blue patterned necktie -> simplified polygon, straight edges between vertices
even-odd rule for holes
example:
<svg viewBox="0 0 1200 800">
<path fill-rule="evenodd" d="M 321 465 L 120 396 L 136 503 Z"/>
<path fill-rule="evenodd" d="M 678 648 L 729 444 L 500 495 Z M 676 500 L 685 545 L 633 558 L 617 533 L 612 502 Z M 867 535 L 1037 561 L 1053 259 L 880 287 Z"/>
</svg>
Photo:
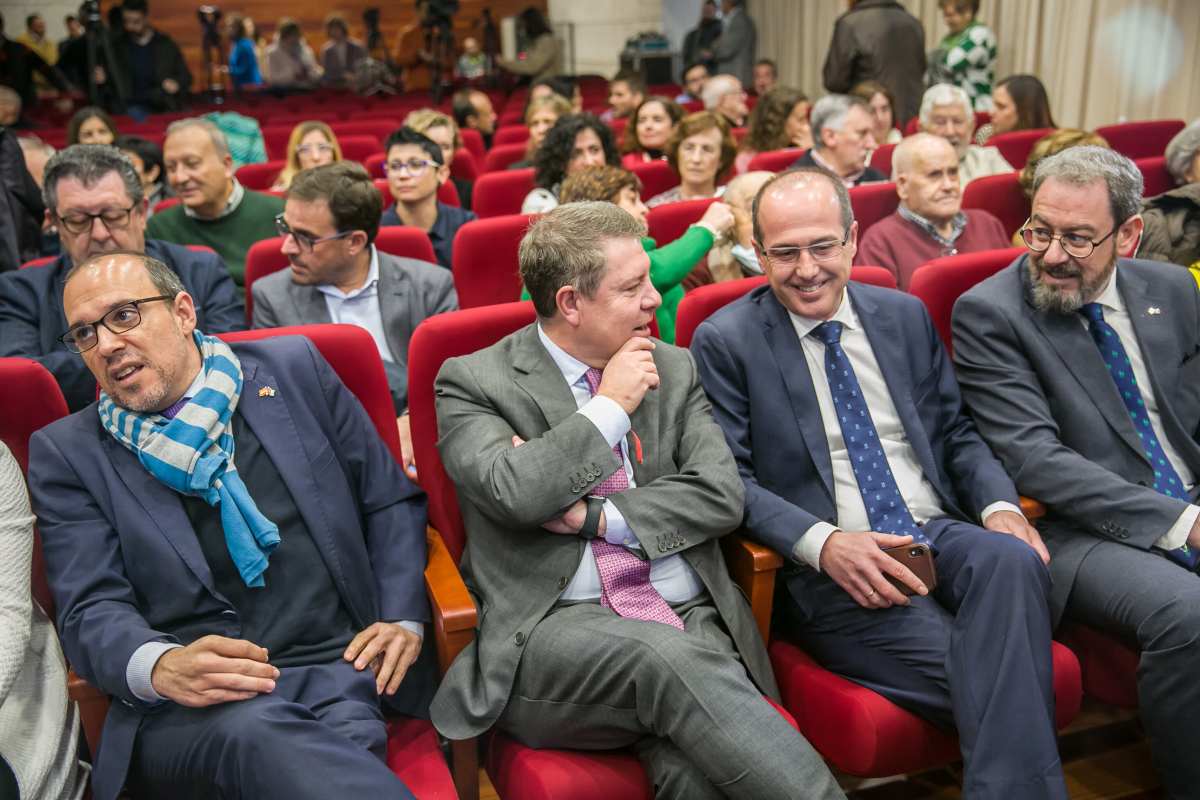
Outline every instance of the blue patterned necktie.
<svg viewBox="0 0 1200 800">
<path fill-rule="evenodd" d="M 931 544 L 912 516 L 900 492 L 885 455 L 853 368 L 840 343 L 843 327 L 842 322 L 826 321 L 814 328 L 809 334 L 825 345 L 825 368 L 834 406 L 854 474 L 865 505 L 872 530 L 899 535 L 911 535 L 917 543 Z"/>
<path fill-rule="evenodd" d="M 1082 305 L 1080 312 L 1090 323 L 1089 330 L 1127 409 L 1143 448 L 1144 455 L 1154 469 L 1153 489 L 1167 496 L 1190 502 L 1186 490 L 1178 474 L 1166 455 L 1150 421 L 1130 360 L 1118 334 L 1104 319 L 1101 305 L 1093 302 Z M 1165 551 L 1168 556 L 1190 570 L 1194 570 L 1200 560 L 1200 553 L 1185 544 L 1176 550 Z"/>
</svg>

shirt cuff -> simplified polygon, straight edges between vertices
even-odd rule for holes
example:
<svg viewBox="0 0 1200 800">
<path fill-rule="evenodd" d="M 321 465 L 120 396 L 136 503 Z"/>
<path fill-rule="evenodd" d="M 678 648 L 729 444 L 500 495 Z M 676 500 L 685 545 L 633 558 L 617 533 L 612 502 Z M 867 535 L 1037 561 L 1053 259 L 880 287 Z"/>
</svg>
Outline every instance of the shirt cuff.
<svg viewBox="0 0 1200 800">
<path fill-rule="evenodd" d="M 577 411 L 591 421 L 600 432 L 610 447 L 615 447 L 620 443 L 631 428 L 629 417 L 618 403 L 610 398 L 600 395 L 595 395 Z"/>
<path fill-rule="evenodd" d="M 424 623 L 404 620 L 401 620 L 394 623 L 414 633 L 423 639 L 424 633 Z"/>
<path fill-rule="evenodd" d="M 162 702 L 167 699 L 158 693 L 152 686 L 152 672 L 159 658 L 168 651 L 183 646 L 177 643 L 160 641 L 151 641 L 145 643 L 135 650 L 127 665 L 126 678 L 128 688 L 135 697 L 145 703 L 152 704 Z"/>
<path fill-rule="evenodd" d="M 984 508 L 980 515 L 981 523 L 985 524 L 988 517 L 999 511 L 1010 511 L 1016 513 L 1024 518 L 1024 515 L 1020 507 L 1006 501 L 999 501 L 990 504 Z"/>
<path fill-rule="evenodd" d="M 795 561 L 806 563 L 820 573 L 819 561 L 821 552 L 829 536 L 840 529 L 833 525 L 822 521 L 814 524 L 807 530 L 793 547 L 792 556 Z"/>
<path fill-rule="evenodd" d="M 606 526 L 604 539 L 611 544 L 633 549 L 640 549 L 640 544 L 628 524 L 619 510 L 610 500 L 605 500 L 603 508 Z"/>
<path fill-rule="evenodd" d="M 1155 546 L 1165 551 L 1175 550 L 1183 546 L 1200 512 L 1200 506 L 1189 505 L 1181 514 L 1166 534 L 1155 542 Z"/>
</svg>

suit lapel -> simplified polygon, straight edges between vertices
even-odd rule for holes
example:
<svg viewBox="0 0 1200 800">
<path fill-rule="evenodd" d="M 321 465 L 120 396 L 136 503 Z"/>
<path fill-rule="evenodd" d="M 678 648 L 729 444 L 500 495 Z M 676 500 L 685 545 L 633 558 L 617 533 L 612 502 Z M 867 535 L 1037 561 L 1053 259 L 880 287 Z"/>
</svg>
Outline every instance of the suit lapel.
<svg viewBox="0 0 1200 800">
<path fill-rule="evenodd" d="M 289 286 L 294 293 L 298 320 L 303 324 L 330 323 L 332 319 L 323 295 L 316 286 L 302 286 L 294 283 Z"/>
<path fill-rule="evenodd" d="M 535 322 L 518 333 L 513 355 L 514 379 L 516 384 L 527 393 L 542 413 L 548 429 L 556 426 L 579 409 L 575 398 L 554 361 L 539 340 Z"/>
<path fill-rule="evenodd" d="M 407 313 L 409 306 L 408 294 L 412 289 L 410 281 L 402 266 L 395 262 L 390 255 L 378 253 L 379 271 L 378 298 L 385 339 L 393 357 L 407 363 L 408 342 L 411 335 L 409 315 Z"/>
<path fill-rule="evenodd" d="M 805 355 L 796 331 L 786 310 L 771 293 L 767 291 L 758 300 L 762 313 L 764 334 L 779 369 L 796 422 L 832 504 L 836 504 L 831 458 L 815 391 Z"/>
<path fill-rule="evenodd" d="M 1162 296 L 1141 277 L 1117 268 L 1117 288 L 1123 299 L 1138 341 L 1143 363 L 1150 378 L 1151 388 L 1158 400 L 1158 407 L 1165 410 L 1170 407 L 1169 399 L 1173 396 L 1178 375 L 1174 365 L 1161 360 L 1163 356 L 1175 351 L 1169 316 L 1160 312 L 1165 308 L 1169 311 L 1172 307 L 1169 297 Z M 1157 308 L 1158 313 L 1151 315 L 1147 309 Z"/>
</svg>

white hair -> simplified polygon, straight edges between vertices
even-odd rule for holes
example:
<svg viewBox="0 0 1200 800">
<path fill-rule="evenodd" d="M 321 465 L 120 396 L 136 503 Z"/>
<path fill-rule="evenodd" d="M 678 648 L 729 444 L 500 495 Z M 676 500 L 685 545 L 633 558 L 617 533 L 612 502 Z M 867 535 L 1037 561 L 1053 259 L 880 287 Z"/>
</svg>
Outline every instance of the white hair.
<svg viewBox="0 0 1200 800">
<path fill-rule="evenodd" d="M 706 110 L 713 110 L 726 94 L 742 91 L 743 87 L 739 79 L 735 76 L 727 74 L 719 74 L 708 79 L 701 93 L 701 98 Z"/>
<path fill-rule="evenodd" d="M 1200 117 L 1191 123 L 1172 138 L 1165 149 L 1165 158 L 1166 168 L 1179 186 L 1187 183 L 1187 173 L 1200 149 Z"/>
<path fill-rule="evenodd" d="M 211 120 L 201 117 L 194 117 L 177 120 L 169 124 L 166 130 L 166 139 L 178 131 L 197 126 L 207 132 L 219 156 L 223 158 L 231 155 L 226 137 L 219 127 Z"/>
<path fill-rule="evenodd" d="M 814 147 L 819 149 L 824 147 L 822 136 L 823 130 L 840 131 L 844 125 L 846 117 L 851 108 L 857 106 L 866 109 L 867 105 L 863 100 L 853 95 L 837 94 L 829 94 L 819 99 L 812 108 L 810 114 L 810 125 Z"/>
<path fill-rule="evenodd" d="M 929 88 L 923 95 L 919 113 L 919 119 L 922 127 L 928 127 L 930 117 L 935 106 L 953 105 L 957 104 L 961 106 L 969 119 L 973 122 L 974 116 L 973 106 L 967 92 L 960 87 L 944 83 L 939 83 Z"/>
</svg>

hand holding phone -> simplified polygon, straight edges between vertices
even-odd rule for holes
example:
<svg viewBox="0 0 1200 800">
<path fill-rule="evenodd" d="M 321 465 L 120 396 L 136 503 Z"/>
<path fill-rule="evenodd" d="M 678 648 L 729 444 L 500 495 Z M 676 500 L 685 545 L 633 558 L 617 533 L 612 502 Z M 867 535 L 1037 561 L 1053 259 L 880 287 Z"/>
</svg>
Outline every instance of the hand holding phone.
<svg viewBox="0 0 1200 800">
<path fill-rule="evenodd" d="M 931 551 L 928 545 L 921 543 L 908 544 L 884 549 L 884 553 L 907 568 L 932 592 L 937 584 L 936 572 Z M 885 575 L 889 582 L 893 584 L 903 594 L 910 596 L 916 594 L 910 587 L 890 575 Z"/>
</svg>

